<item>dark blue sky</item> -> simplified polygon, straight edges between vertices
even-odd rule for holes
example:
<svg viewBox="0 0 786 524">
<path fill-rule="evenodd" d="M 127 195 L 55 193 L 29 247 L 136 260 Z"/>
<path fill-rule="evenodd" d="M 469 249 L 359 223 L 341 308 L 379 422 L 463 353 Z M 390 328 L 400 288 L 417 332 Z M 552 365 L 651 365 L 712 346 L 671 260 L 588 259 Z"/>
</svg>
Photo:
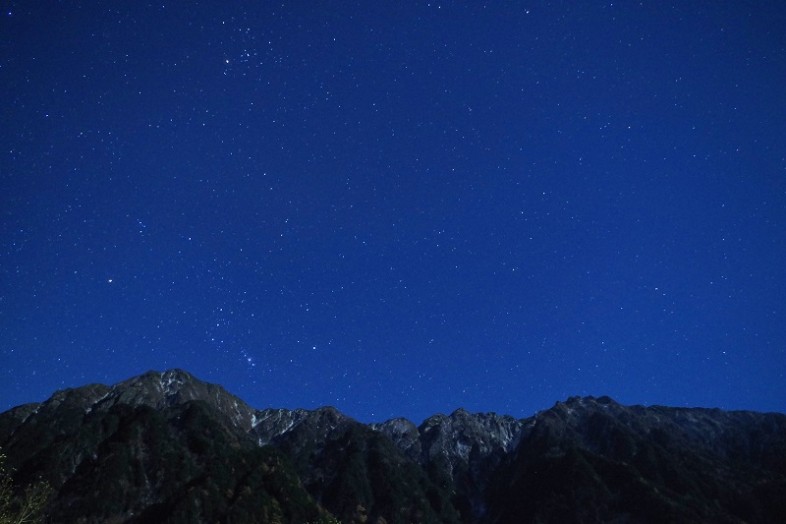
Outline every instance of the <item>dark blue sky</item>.
<svg viewBox="0 0 786 524">
<path fill-rule="evenodd" d="M 622 402 L 786 411 L 786 19 L 784 3 L 776 1 L 616 2 L 218 2 L 3 2 L 0 26 L 0 409 L 46 398 L 56 389 L 92 382 L 111 383 L 151 369 L 184 368 L 206 380 L 221 383 L 256 407 L 313 407 L 330 404 L 365 422 L 400 415 L 416 420 L 460 407 L 526 416 L 570 395 L 607 394 Z"/>
</svg>

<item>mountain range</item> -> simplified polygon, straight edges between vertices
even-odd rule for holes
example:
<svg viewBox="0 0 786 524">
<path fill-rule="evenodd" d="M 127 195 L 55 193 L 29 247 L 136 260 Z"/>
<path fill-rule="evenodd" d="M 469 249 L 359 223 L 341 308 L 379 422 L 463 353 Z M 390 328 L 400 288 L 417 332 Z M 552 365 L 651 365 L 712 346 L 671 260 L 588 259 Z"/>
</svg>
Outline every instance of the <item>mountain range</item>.
<svg viewBox="0 0 786 524">
<path fill-rule="evenodd" d="M 219 385 L 207 383 L 182 370 L 149 372 L 111 386 L 96 384 L 59 391 L 45 402 L 21 405 L 0 414 L 0 445 L 19 489 L 44 479 L 54 490 L 46 511 L 48 523 L 336 523 L 386 523 L 671 522 L 786 522 L 786 414 L 695 408 L 624 406 L 607 397 L 572 397 L 523 420 L 493 413 L 470 413 L 464 410 L 431 416 L 418 426 L 402 417 L 377 424 L 363 424 L 328 406 L 314 410 L 254 409 Z"/>
</svg>

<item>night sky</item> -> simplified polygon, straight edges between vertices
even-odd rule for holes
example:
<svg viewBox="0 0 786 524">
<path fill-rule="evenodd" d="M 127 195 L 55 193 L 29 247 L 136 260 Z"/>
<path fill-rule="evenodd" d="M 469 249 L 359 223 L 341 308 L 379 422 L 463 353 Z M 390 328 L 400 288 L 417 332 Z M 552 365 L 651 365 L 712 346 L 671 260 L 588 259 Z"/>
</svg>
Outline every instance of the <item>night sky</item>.
<svg viewBox="0 0 786 524">
<path fill-rule="evenodd" d="M 461 407 L 525 417 L 571 395 L 610 395 L 620 402 L 786 411 L 786 4 L 780 1 L 524 2 L 158 2 L 0 2 L 0 410 L 47 398 L 56 390 L 94 382 L 111 383 L 154 369 L 182 368 L 224 386 L 257 408 L 334 406 L 363 422 L 405 416 L 414 420 Z"/>
</svg>

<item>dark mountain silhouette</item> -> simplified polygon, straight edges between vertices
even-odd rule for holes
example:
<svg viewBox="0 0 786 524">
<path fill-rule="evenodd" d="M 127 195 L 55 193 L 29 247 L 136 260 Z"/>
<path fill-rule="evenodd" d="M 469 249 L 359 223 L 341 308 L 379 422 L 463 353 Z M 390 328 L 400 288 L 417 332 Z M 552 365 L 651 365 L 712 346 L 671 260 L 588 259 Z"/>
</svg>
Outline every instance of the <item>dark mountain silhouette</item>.
<svg viewBox="0 0 786 524">
<path fill-rule="evenodd" d="M 522 421 L 495 413 L 474 414 L 461 410 L 428 418 L 419 427 L 404 418 L 364 425 L 329 407 L 314 410 L 254 409 L 218 385 L 205 383 L 180 370 L 147 373 L 112 386 L 92 385 L 56 392 L 46 403 L 21 405 L 0 415 L 0 443 L 19 488 L 44 478 L 56 492 L 48 508 L 49 521 L 69 523 L 222 522 L 336 522 L 404 523 L 413 522 L 481 523 L 566 522 L 779 522 L 786 518 L 786 414 L 620 405 L 607 397 L 571 398 Z"/>
</svg>

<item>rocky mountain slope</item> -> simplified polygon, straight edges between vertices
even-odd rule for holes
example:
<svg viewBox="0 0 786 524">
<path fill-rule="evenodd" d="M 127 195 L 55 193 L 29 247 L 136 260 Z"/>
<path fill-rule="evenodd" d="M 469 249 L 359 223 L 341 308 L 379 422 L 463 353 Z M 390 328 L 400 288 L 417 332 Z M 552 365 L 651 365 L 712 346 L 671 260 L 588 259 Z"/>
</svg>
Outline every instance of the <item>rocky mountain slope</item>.
<svg viewBox="0 0 786 524">
<path fill-rule="evenodd" d="M 418 426 L 403 418 L 366 426 L 329 407 L 314 410 L 254 409 L 218 385 L 208 384 L 181 370 L 147 373 L 112 386 L 92 385 L 57 392 L 45 403 L 24 405 L 0 414 L 0 442 L 20 488 L 42 477 L 56 490 L 48 510 L 50 522 L 335 522 L 399 522 L 492 523 L 547 522 L 777 522 L 786 517 L 786 415 L 659 407 L 622 406 L 607 397 L 571 398 L 527 419 L 458 410 L 449 415 L 434 415 Z"/>
</svg>

